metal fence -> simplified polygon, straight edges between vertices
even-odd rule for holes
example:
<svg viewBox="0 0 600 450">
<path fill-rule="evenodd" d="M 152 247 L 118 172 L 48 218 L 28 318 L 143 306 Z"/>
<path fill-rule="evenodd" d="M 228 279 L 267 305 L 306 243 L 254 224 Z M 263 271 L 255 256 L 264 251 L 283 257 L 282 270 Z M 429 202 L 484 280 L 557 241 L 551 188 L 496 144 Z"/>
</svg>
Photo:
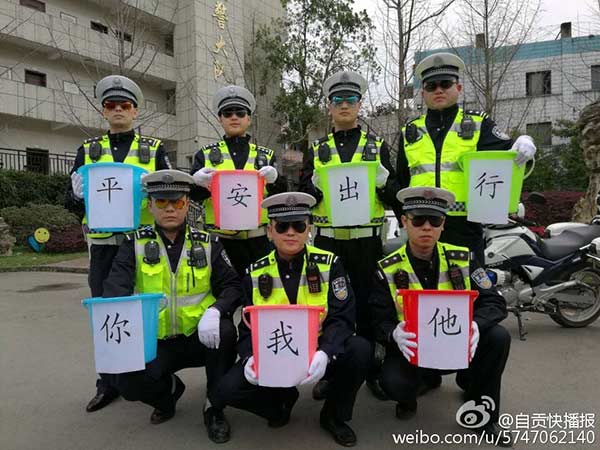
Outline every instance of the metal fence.
<svg viewBox="0 0 600 450">
<path fill-rule="evenodd" d="M 8 169 L 22 171 L 30 171 L 47 175 L 60 174 L 68 174 L 72 167 L 75 159 L 75 153 L 54 154 L 42 149 L 28 149 L 24 150 L 5 148 L 0 148 L 0 169 Z"/>
</svg>

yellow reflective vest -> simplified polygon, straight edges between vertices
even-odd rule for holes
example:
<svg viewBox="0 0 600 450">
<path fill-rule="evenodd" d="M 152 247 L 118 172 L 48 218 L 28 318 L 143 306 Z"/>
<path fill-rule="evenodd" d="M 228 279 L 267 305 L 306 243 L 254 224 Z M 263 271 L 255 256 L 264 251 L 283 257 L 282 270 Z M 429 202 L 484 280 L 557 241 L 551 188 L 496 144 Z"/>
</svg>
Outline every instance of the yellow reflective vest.
<svg viewBox="0 0 600 450">
<path fill-rule="evenodd" d="M 406 126 L 402 129 L 404 140 L 404 151 L 407 159 L 410 172 L 410 187 L 417 187 L 424 186 L 439 187 L 453 192 L 456 198 L 455 204 L 450 208 L 449 215 L 466 216 L 467 187 L 464 173 L 458 165 L 459 157 L 464 153 L 476 151 L 480 135 L 481 125 L 486 115 L 469 114 L 475 124 L 475 131 L 472 138 L 466 139 L 460 136 L 461 128 L 460 124 L 464 116 L 463 110 L 459 108 L 451 128 L 444 139 L 438 168 L 436 150 L 433 142 L 426 129 L 425 114 L 410 122 L 417 127 L 417 138 L 415 142 L 408 142 L 406 138 Z M 439 171 L 440 179 L 439 186 L 436 186 L 436 171 Z"/>
<path fill-rule="evenodd" d="M 397 287 L 394 278 L 395 274 L 399 271 L 405 271 L 408 275 L 408 289 L 415 290 L 423 290 L 418 277 L 411 265 L 406 250 L 406 244 L 395 252 L 378 262 L 379 268 L 384 272 L 390 291 L 391 295 L 394 300 L 399 321 L 404 320 L 404 310 L 402 297 L 397 294 Z M 437 290 L 453 290 L 454 288 L 450 278 L 449 271 L 450 267 L 455 265 L 459 268 L 463 278 L 464 285 L 466 290 L 470 290 L 470 284 L 469 249 L 465 247 L 456 246 L 439 242 L 436 244 L 439 261 L 439 273 Z"/>
<path fill-rule="evenodd" d="M 209 234 L 192 228 L 186 233 L 185 242 L 179 260 L 176 271 L 172 272 L 168 256 L 163 242 L 152 227 L 145 227 L 135 232 L 135 254 L 136 260 L 135 293 L 163 293 L 167 299 L 166 306 L 159 312 L 158 333 L 159 339 L 180 334 L 188 336 L 197 331 L 197 325 L 205 311 L 217 301 L 211 292 L 211 247 Z M 207 266 L 202 268 L 193 267 L 188 264 L 189 258 L 189 253 L 193 243 L 200 245 L 205 249 Z M 160 260 L 154 264 L 146 263 L 144 249 L 146 244 L 152 240 L 158 243 L 160 250 Z"/>
</svg>

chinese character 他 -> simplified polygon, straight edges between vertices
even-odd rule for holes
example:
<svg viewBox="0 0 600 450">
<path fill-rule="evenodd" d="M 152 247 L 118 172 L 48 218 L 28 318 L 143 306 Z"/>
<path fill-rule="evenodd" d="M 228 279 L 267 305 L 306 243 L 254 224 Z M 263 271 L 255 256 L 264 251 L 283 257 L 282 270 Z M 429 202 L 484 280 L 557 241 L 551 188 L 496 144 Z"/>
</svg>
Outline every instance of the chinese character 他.
<svg viewBox="0 0 600 450">
<path fill-rule="evenodd" d="M 492 186 L 491 189 L 492 192 L 489 195 L 491 199 L 495 198 L 496 192 L 496 184 L 504 184 L 504 181 L 500 180 L 498 175 L 492 175 L 486 180 L 487 174 L 485 171 L 478 179 L 478 183 L 474 189 L 479 189 L 479 196 L 481 197 L 483 193 L 484 186 Z"/>
<path fill-rule="evenodd" d="M 440 309 L 436 308 L 434 315 L 428 323 L 428 325 L 433 323 L 433 333 L 434 337 L 437 337 L 438 326 L 441 327 L 442 334 L 447 335 L 457 335 L 461 333 L 461 328 L 460 324 L 456 330 L 457 320 L 457 315 L 451 313 L 450 309 L 448 306 L 446 318 L 443 314 L 438 317 L 439 312 L 440 314 Z"/>
<path fill-rule="evenodd" d="M 245 198 L 251 198 L 253 194 L 246 194 L 246 191 L 248 191 L 247 187 L 243 186 L 239 183 L 237 183 L 238 188 L 232 188 L 230 192 L 232 195 L 226 198 L 235 202 L 230 206 L 236 206 L 241 204 L 242 206 L 246 207 L 248 206 L 244 201 Z"/>
<path fill-rule="evenodd" d="M 214 45 L 214 49 L 211 51 L 215 54 L 220 54 L 221 50 L 225 57 L 228 57 L 228 54 L 225 48 L 226 44 L 226 43 L 222 35 L 221 35 Z"/>
<path fill-rule="evenodd" d="M 226 22 L 228 21 L 227 10 L 225 4 L 221 2 L 217 2 L 215 5 L 214 10 L 213 17 L 215 17 L 217 21 L 218 27 L 222 30 L 226 29 L 225 28 Z"/>
<path fill-rule="evenodd" d="M 287 349 L 294 355 L 298 356 L 299 352 L 297 346 L 295 350 L 292 347 L 293 336 L 292 333 L 292 327 L 289 325 L 284 325 L 283 321 L 280 321 L 280 327 L 271 332 L 271 336 L 269 340 L 274 342 L 267 346 L 267 348 L 272 350 L 275 355 L 280 351 Z M 286 332 L 286 328 L 290 330 Z"/>
<path fill-rule="evenodd" d="M 104 179 L 105 181 L 106 182 L 102 182 L 102 187 L 103 185 L 104 189 L 98 189 L 97 192 L 102 192 L 106 191 L 108 194 L 108 201 L 110 204 L 111 200 L 111 193 L 114 191 L 124 190 L 123 189 L 122 187 L 117 187 L 119 182 L 115 180 L 115 177 L 109 177 Z"/>
<path fill-rule="evenodd" d="M 113 322 L 109 329 L 110 316 L 108 313 L 101 329 L 105 331 L 105 336 L 106 342 L 113 339 L 119 344 L 121 343 L 122 332 L 129 337 L 132 335 L 125 329 L 130 321 L 125 319 L 119 321 L 119 314 L 117 311 Z M 112 329 L 116 327 L 116 331 Z"/>
<path fill-rule="evenodd" d="M 349 199 L 354 198 L 358 200 L 359 196 L 358 189 L 358 182 L 354 181 L 352 186 L 348 176 L 346 176 L 346 186 L 340 183 L 340 190 L 339 188 L 340 196 L 340 201 L 344 201 Z"/>
</svg>

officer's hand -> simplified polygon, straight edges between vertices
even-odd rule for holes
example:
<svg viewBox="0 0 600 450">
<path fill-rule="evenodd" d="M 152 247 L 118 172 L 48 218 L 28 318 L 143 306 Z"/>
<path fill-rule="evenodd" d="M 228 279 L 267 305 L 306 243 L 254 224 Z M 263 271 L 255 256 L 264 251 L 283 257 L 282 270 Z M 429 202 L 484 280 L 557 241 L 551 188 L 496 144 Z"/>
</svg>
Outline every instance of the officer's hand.
<svg viewBox="0 0 600 450">
<path fill-rule="evenodd" d="M 254 363 L 254 359 L 252 355 L 247 361 L 244 366 L 244 375 L 246 379 L 249 383 L 253 385 L 257 385 L 258 383 L 258 379 L 256 374 L 252 367 L 253 367 Z"/>
<path fill-rule="evenodd" d="M 406 332 L 404 329 L 405 325 L 405 321 L 401 321 L 394 330 L 392 336 L 398 347 L 406 359 L 410 362 L 410 358 L 415 356 L 415 355 L 411 348 L 417 348 L 417 343 L 409 339 L 417 338 L 415 333 Z"/>
<path fill-rule="evenodd" d="M 209 167 L 204 167 L 199 170 L 192 175 L 196 184 L 209 190 L 211 184 L 212 178 L 216 169 Z"/>
<path fill-rule="evenodd" d="M 537 150 L 532 138 L 527 135 L 522 135 L 517 138 L 512 147 L 511 150 L 516 150 L 517 154 L 515 158 L 515 163 L 520 166 L 533 158 Z"/>
<path fill-rule="evenodd" d="M 71 179 L 73 195 L 78 199 L 83 199 L 83 178 L 79 173 L 75 172 L 74 171 L 71 175 Z"/>
<path fill-rule="evenodd" d="M 477 323 L 474 321 L 472 321 L 471 328 L 472 333 L 470 343 L 470 359 L 471 361 L 476 352 L 480 336 L 480 335 Z"/>
<path fill-rule="evenodd" d="M 316 173 L 318 172 L 314 171 L 312 176 L 311 179 L 312 184 L 316 187 L 315 188 L 322 190 L 321 185 L 320 176 Z"/>
<path fill-rule="evenodd" d="M 215 349 L 219 347 L 220 341 L 220 312 L 218 309 L 211 307 L 206 310 L 202 316 L 197 326 L 199 339 L 201 343 L 210 349 Z"/>
<path fill-rule="evenodd" d="M 308 385 L 317 383 L 325 374 L 326 369 L 329 361 L 328 355 L 324 352 L 319 349 L 314 355 L 308 370 L 308 377 L 301 381 L 299 385 Z"/>
<path fill-rule="evenodd" d="M 262 167 L 258 172 L 260 176 L 262 176 L 265 180 L 267 184 L 271 184 L 275 182 L 276 181 L 278 177 L 278 173 L 276 168 L 272 166 L 266 166 Z"/>
<path fill-rule="evenodd" d="M 389 175 L 389 171 L 381 164 L 379 164 L 376 174 L 376 187 L 380 188 L 384 186 L 386 183 Z"/>
</svg>

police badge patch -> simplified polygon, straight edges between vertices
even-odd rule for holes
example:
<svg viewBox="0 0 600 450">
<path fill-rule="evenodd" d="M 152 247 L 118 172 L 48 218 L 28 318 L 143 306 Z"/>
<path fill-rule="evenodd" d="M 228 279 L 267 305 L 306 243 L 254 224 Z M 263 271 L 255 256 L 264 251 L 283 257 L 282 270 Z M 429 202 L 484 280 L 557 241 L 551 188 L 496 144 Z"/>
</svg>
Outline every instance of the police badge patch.
<svg viewBox="0 0 600 450">
<path fill-rule="evenodd" d="M 505 133 L 504 133 L 497 125 L 493 127 L 492 132 L 493 135 L 502 140 L 508 140 L 511 138 Z"/>
<path fill-rule="evenodd" d="M 485 289 L 489 289 L 492 287 L 492 283 L 486 272 L 483 268 L 478 268 L 471 274 L 471 278 L 480 288 Z"/>
<path fill-rule="evenodd" d="M 348 295 L 348 290 L 346 281 L 346 277 L 339 277 L 335 279 L 331 282 L 332 286 L 335 297 L 339 300 L 342 301 L 346 299 Z"/>
</svg>

